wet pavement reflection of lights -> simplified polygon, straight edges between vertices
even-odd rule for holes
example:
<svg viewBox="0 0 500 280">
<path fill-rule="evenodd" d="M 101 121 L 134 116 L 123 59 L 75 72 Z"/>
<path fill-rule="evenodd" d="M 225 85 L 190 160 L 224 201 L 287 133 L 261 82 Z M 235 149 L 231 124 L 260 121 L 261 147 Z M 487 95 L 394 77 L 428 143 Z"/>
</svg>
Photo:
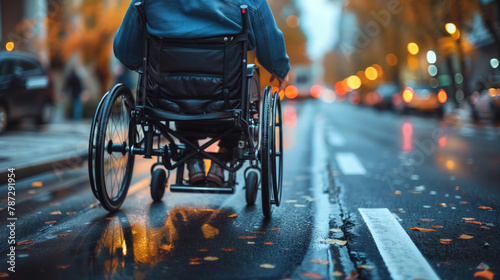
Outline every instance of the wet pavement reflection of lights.
<svg viewBox="0 0 500 280">
<path fill-rule="evenodd" d="M 158 263 L 173 257 L 177 248 L 183 248 L 194 245 L 194 240 L 203 240 L 216 238 L 224 221 L 231 221 L 228 217 L 232 212 L 228 210 L 205 208 L 195 208 L 187 207 L 176 207 L 167 211 L 164 220 L 157 223 L 149 219 L 150 215 L 132 215 L 121 212 L 108 215 L 99 220 L 92 229 L 92 233 L 85 236 L 85 238 L 97 237 L 95 247 L 91 249 L 93 257 L 89 263 L 89 271 L 94 275 L 102 275 L 104 279 L 113 279 L 121 275 L 122 271 L 134 269 L 134 279 L 146 279 L 149 270 L 153 269 Z M 75 251 L 84 250 L 83 247 Z"/>
<path fill-rule="evenodd" d="M 406 152 L 410 152 L 412 149 L 412 137 L 413 127 L 411 123 L 409 122 L 405 122 L 402 127 L 403 139 L 403 151 Z"/>
</svg>

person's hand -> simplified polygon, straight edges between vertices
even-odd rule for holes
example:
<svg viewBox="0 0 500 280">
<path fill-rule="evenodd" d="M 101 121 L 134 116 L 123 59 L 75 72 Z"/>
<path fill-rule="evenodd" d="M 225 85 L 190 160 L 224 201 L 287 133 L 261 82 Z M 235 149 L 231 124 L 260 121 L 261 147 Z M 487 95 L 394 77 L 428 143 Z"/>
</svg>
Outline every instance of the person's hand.
<svg viewBox="0 0 500 280">
<path fill-rule="evenodd" d="M 278 80 L 279 84 L 278 92 L 279 92 L 285 88 L 288 83 L 289 79 L 289 78 L 288 74 L 284 79 L 281 79 L 274 75 L 271 75 L 269 82 L 271 82 L 271 83 L 276 79 Z"/>
</svg>

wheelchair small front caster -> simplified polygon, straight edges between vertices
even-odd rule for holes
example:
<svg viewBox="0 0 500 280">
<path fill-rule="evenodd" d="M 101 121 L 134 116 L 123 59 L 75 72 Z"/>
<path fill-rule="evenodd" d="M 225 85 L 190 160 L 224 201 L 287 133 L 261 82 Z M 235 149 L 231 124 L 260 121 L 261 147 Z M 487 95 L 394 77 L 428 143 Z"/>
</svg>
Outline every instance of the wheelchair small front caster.
<svg viewBox="0 0 500 280">
<path fill-rule="evenodd" d="M 165 170 L 159 168 L 153 171 L 150 186 L 151 186 L 150 190 L 151 196 L 154 202 L 160 202 L 165 192 L 165 191 L 167 180 L 166 174 Z"/>
<path fill-rule="evenodd" d="M 256 203 L 255 202 L 257 196 L 258 186 L 258 173 L 255 171 L 249 171 L 245 179 L 246 200 L 248 206 L 252 206 Z"/>
</svg>

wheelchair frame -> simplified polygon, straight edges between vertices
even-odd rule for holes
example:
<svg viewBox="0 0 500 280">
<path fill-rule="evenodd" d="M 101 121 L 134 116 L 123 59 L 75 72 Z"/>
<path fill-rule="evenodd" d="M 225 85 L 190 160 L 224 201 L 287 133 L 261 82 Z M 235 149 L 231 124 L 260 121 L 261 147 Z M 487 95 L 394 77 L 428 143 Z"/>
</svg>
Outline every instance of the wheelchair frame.
<svg viewBox="0 0 500 280">
<path fill-rule="evenodd" d="M 177 169 L 176 183 L 170 186 L 171 192 L 193 192 L 231 194 L 235 192 L 236 173 L 246 161 L 250 163 L 245 172 L 246 203 L 253 206 L 257 196 L 259 171 L 260 175 L 263 214 L 267 218 L 271 217 L 272 205 L 280 206 L 282 193 L 283 161 L 282 119 L 280 98 L 277 92 L 273 94 L 270 85 L 263 90 L 261 106 L 259 111 L 260 92 L 259 69 L 254 64 L 247 65 L 248 15 L 248 6 L 241 6 L 244 39 L 242 43 L 241 96 L 241 106 L 235 109 L 199 115 L 190 115 L 178 114 L 147 106 L 146 99 L 147 70 L 149 35 L 146 28 L 146 17 L 142 3 L 138 2 L 136 7 L 146 35 L 143 72 L 139 80 L 137 100 L 127 86 L 118 84 L 102 98 L 96 110 L 90 131 L 88 168 L 92 192 L 106 210 L 111 212 L 118 211 L 126 196 L 132 175 L 135 155 L 141 155 L 145 158 L 157 157 L 157 162 L 151 166 L 151 197 L 156 202 L 162 199 L 171 170 Z M 223 167 L 229 174 L 228 180 L 220 187 L 188 185 L 184 181 L 184 167 L 187 161 L 196 156 L 209 159 Z M 172 122 L 222 121 L 231 121 L 234 125 L 215 135 L 205 134 L 199 136 L 212 139 L 199 147 L 187 140 L 185 136 L 169 127 Z M 240 134 L 236 150 L 229 165 L 225 164 L 217 157 L 222 154 L 204 151 L 210 146 L 233 131 Z M 252 82 L 259 91 L 254 94 L 257 100 L 251 98 Z M 162 137 L 168 141 L 168 145 L 161 145 Z M 165 171 L 162 167 L 168 170 L 168 177 Z"/>
</svg>

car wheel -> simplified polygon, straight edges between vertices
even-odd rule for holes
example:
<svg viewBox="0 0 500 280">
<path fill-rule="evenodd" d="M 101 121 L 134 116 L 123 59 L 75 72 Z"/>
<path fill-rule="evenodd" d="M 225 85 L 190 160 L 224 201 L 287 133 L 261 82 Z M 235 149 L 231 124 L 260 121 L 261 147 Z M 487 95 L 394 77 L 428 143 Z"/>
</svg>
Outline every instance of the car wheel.
<svg viewBox="0 0 500 280">
<path fill-rule="evenodd" d="M 40 112 L 39 116 L 37 118 L 37 123 L 40 124 L 45 124 L 49 123 L 52 117 L 53 111 L 54 108 L 52 104 L 48 102 L 46 102 L 41 109 Z"/>
<path fill-rule="evenodd" d="M 8 123 L 8 114 L 6 109 L 4 105 L 0 104 L 0 133 L 2 133 L 6 130 Z"/>
</svg>

